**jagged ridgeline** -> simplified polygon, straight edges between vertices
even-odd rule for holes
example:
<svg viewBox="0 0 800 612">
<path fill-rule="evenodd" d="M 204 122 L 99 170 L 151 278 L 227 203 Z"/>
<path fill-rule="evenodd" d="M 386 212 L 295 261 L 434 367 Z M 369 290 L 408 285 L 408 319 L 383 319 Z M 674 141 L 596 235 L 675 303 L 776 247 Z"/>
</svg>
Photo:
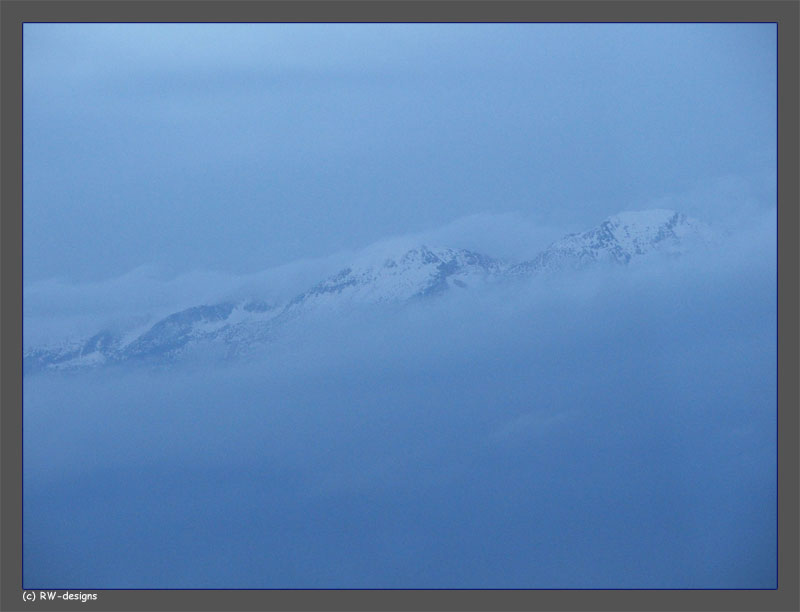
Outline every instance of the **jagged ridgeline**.
<svg viewBox="0 0 800 612">
<path fill-rule="evenodd" d="M 699 243 L 706 244 L 713 238 L 710 228 L 701 222 L 674 211 L 658 209 L 617 214 L 586 232 L 564 236 L 529 261 L 509 262 L 464 249 L 420 246 L 395 255 L 362 257 L 344 269 L 283 303 L 270 303 L 253 299 L 194 306 L 169 315 L 139 333 L 125 333 L 102 330 L 88 338 L 58 346 L 40 346 L 27 349 L 24 355 L 24 371 L 27 375 L 41 370 L 84 368 L 131 362 L 171 363 L 198 347 L 217 347 L 221 356 L 231 358 L 270 341 L 286 323 L 322 312 L 333 312 L 358 305 L 381 304 L 400 304 L 429 299 L 448 292 L 461 291 L 467 300 L 470 288 L 496 283 L 522 282 L 543 275 L 563 274 L 596 265 L 626 265 L 638 257 L 653 253 L 679 255 Z"/>
</svg>

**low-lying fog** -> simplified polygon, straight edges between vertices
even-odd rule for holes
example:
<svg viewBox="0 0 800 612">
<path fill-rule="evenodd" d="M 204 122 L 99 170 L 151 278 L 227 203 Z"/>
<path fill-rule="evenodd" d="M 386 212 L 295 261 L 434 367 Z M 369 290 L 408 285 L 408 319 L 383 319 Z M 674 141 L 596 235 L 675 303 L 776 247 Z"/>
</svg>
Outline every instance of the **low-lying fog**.
<svg viewBox="0 0 800 612">
<path fill-rule="evenodd" d="M 227 364 L 194 362 L 160 371 L 129 369 L 29 376 L 24 381 L 24 587 L 33 588 L 775 588 L 776 578 L 776 288 L 774 250 L 733 246 L 714 257 L 694 257 L 449 296 L 405 308 L 363 312 L 299 327 L 249 361 Z"/>
</svg>

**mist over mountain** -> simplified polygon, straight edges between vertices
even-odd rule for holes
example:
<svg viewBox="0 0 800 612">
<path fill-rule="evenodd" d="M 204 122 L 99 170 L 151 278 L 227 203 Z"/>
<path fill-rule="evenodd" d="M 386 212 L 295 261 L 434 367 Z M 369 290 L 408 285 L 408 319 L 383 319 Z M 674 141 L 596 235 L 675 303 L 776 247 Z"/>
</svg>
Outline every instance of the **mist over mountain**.
<svg viewBox="0 0 800 612">
<path fill-rule="evenodd" d="M 124 23 L 25 23 L 23 35 L 23 587 L 27 589 L 537 589 L 774 589 L 777 585 L 777 24 L 773 23 Z"/>
<path fill-rule="evenodd" d="M 30 585 L 104 588 L 773 588 L 776 574 L 776 294 L 774 217 L 752 222 L 747 232 L 721 232 L 676 212 L 659 210 L 616 215 L 592 228 L 553 241 L 528 260 L 512 261 L 465 249 L 396 239 L 341 258 L 303 288 L 272 294 L 257 283 L 213 287 L 217 298 L 164 313 L 126 329 L 94 329 L 65 353 L 28 353 L 41 367 L 25 373 L 25 572 Z"/>
<path fill-rule="evenodd" d="M 565 275 L 591 266 L 626 265 L 648 257 L 672 257 L 694 250 L 707 249 L 721 238 L 706 224 L 674 211 L 655 209 L 615 215 L 589 231 L 568 235 L 555 242 L 528 261 L 512 262 L 462 248 L 417 246 L 395 240 L 373 246 L 353 256 L 348 266 L 288 299 L 281 300 L 275 292 L 272 299 L 259 299 L 255 294 L 234 300 L 233 295 L 224 301 L 193 305 L 150 322 L 144 315 L 123 329 L 97 329 L 89 336 L 56 344 L 28 347 L 25 354 L 25 371 L 84 367 L 132 362 L 167 363 L 192 352 L 206 351 L 230 357 L 247 353 L 280 335 L 296 318 L 308 323 L 309 317 L 336 314 L 344 316 L 355 307 L 397 305 L 439 296 L 449 292 L 464 293 L 463 299 L 474 299 L 474 292 L 557 274 Z"/>
</svg>

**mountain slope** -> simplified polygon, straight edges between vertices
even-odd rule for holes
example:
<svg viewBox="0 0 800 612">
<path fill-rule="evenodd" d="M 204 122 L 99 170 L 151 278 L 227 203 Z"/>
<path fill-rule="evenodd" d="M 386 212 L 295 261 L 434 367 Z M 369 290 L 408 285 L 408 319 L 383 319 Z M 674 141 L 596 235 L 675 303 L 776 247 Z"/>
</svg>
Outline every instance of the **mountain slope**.
<svg viewBox="0 0 800 612">
<path fill-rule="evenodd" d="M 555 272 L 567 269 L 579 269 L 602 262 L 627 265 L 632 259 L 655 252 L 678 253 L 695 243 L 709 240 L 710 229 L 703 223 L 671 210 L 655 209 L 644 211 L 626 212 L 610 217 L 598 226 L 586 232 L 568 235 L 554 243 L 533 259 L 511 267 L 510 273 L 523 275 L 548 271 Z"/>
<path fill-rule="evenodd" d="M 323 280 L 283 304 L 272 304 L 251 300 L 195 306 L 172 314 L 158 321 L 143 332 L 124 337 L 104 330 L 84 341 L 57 347 L 37 347 L 25 352 L 24 371 L 58 369 L 137 361 L 170 362 L 199 347 L 217 347 L 224 355 L 231 356 L 247 352 L 250 348 L 274 339 L 286 324 L 322 313 L 335 314 L 357 306 L 405 303 L 418 300 L 431 299 L 440 294 L 533 277 L 543 274 L 561 274 L 599 264 L 625 265 L 638 258 L 656 253 L 679 254 L 711 238 L 711 230 L 703 223 L 671 210 L 656 210 L 619 213 L 586 232 L 568 235 L 552 244 L 532 260 L 510 265 L 474 251 L 444 247 L 430 248 L 423 245 L 396 253 L 388 252 L 364 254 L 338 273 Z"/>
</svg>

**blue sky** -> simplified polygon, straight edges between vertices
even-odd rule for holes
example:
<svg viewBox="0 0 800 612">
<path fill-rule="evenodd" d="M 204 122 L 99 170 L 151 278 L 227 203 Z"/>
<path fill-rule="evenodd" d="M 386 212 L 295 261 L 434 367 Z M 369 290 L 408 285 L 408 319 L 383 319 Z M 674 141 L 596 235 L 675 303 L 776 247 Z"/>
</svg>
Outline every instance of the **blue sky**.
<svg viewBox="0 0 800 612">
<path fill-rule="evenodd" d="M 169 276 L 199 269 L 227 273 L 245 273 L 365 245 L 385 237 L 429 230 L 475 214 L 517 214 L 532 224 L 584 228 L 619 210 L 645 208 L 666 198 L 689 214 L 724 217 L 737 202 L 774 207 L 776 92 L 776 27 L 772 24 L 27 24 L 24 28 L 24 271 L 26 284 L 56 277 L 69 282 L 106 280 L 150 264 Z"/>
</svg>

